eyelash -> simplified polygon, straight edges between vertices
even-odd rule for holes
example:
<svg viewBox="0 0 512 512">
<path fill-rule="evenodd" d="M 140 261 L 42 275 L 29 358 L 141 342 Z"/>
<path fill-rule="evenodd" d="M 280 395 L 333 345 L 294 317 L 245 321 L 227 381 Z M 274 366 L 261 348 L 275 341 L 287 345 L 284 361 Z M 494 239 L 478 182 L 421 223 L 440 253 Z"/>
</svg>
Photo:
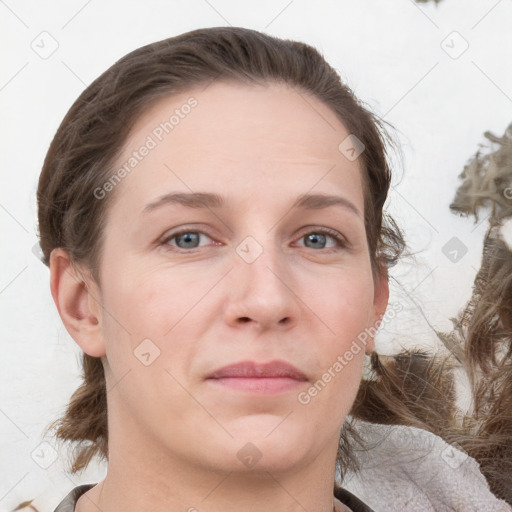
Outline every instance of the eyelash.
<svg viewBox="0 0 512 512">
<path fill-rule="evenodd" d="M 348 248 L 349 245 L 346 239 L 336 231 L 329 228 L 315 228 L 315 229 L 305 233 L 298 238 L 301 239 L 310 234 L 323 234 L 331 236 L 336 242 L 336 247 L 320 249 L 317 252 L 331 253 L 339 250 Z M 169 242 L 177 236 L 189 233 L 196 233 L 205 235 L 212 239 L 212 237 L 203 231 L 185 228 L 172 233 L 163 239 L 160 245 L 164 246 L 166 250 L 188 253 L 192 253 L 200 249 L 202 247 L 197 247 L 189 250 L 170 245 Z"/>
</svg>

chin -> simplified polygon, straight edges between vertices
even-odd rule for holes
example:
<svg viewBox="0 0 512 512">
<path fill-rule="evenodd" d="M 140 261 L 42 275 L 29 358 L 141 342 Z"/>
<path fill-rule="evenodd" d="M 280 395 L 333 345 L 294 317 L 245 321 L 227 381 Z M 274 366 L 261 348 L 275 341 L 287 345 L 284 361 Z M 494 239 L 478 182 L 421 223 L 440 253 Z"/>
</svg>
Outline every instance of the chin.
<svg viewBox="0 0 512 512">
<path fill-rule="evenodd" d="M 308 446 L 306 432 L 287 418 L 272 416 L 263 418 L 252 418 L 244 421 L 244 428 L 240 428 L 236 433 L 232 432 L 234 439 L 229 443 L 234 449 L 235 456 L 241 464 L 236 464 L 241 469 L 245 464 L 248 470 L 257 471 L 282 471 L 299 464 L 306 454 L 299 454 L 301 447 Z"/>
<path fill-rule="evenodd" d="M 268 414 L 252 414 L 237 418 L 226 424 L 227 429 L 237 441 L 243 441 L 248 440 L 266 445 L 274 444 L 277 447 L 295 443 L 298 439 L 303 438 L 306 434 L 305 424 L 298 421 L 298 415 L 295 419 L 293 414 Z"/>
</svg>

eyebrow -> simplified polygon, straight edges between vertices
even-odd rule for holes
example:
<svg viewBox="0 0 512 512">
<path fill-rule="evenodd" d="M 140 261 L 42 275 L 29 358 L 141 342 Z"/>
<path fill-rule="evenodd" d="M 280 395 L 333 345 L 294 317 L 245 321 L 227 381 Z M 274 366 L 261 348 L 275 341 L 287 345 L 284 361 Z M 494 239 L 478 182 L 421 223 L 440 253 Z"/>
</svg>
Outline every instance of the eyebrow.
<svg viewBox="0 0 512 512">
<path fill-rule="evenodd" d="M 196 209 L 207 208 L 221 208 L 225 203 L 223 197 L 214 193 L 207 193 L 197 192 L 195 193 L 169 193 L 162 196 L 145 206 L 143 210 L 144 214 L 148 213 L 166 205 L 178 204 L 187 207 Z M 292 204 L 292 209 L 324 209 L 333 206 L 340 206 L 361 217 L 361 214 L 357 207 L 349 200 L 340 196 L 324 194 L 305 194 L 298 197 L 296 201 Z"/>
</svg>

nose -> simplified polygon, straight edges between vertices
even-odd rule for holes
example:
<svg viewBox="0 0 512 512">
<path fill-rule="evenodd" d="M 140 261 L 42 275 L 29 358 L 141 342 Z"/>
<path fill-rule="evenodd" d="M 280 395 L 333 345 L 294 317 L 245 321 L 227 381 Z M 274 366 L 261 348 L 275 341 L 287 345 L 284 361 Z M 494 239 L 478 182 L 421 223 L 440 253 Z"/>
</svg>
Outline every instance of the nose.
<svg viewBox="0 0 512 512">
<path fill-rule="evenodd" d="M 234 267 L 229 276 L 227 306 L 225 311 L 227 323 L 233 326 L 239 326 L 243 324 L 250 324 L 260 331 L 277 328 L 287 330 L 297 323 L 301 311 L 300 300 L 294 291 L 296 287 L 292 270 L 285 254 L 276 246 L 270 242 L 264 245 L 257 242 L 255 238 L 249 237 L 238 246 L 234 255 Z"/>
</svg>

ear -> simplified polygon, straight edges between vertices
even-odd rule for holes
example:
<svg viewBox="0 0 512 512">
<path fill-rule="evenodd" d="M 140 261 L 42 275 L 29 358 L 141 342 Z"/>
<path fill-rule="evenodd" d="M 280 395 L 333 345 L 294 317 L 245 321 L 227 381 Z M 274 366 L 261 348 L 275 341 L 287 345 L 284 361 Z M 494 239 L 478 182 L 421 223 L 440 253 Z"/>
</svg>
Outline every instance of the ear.
<svg viewBox="0 0 512 512">
<path fill-rule="evenodd" d="M 101 357 L 106 354 L 104 341 L 101 330 L 101 307 L 98 288 L 91 278 L 85 278 L 79 268 L 72 265 L 68 252 L 62 248 L 56 248 L 50 254 L 50 286 L 53 299 L 66 330 L 86 354 L 95 357 Z"/>
<path fill-rule="evenodd" d="M 366 344 L 366 354 L 370 355 L 375 349 L 375 335 L 381 322 L 387 308 L 389 297 L 389 290 L 387 269 L 385 269 L 374 278 L 374 293 L 373 312 L 369 317 L 370 322 L 368 326 L 369 332 L 370 335 Z"/>
</svg>

